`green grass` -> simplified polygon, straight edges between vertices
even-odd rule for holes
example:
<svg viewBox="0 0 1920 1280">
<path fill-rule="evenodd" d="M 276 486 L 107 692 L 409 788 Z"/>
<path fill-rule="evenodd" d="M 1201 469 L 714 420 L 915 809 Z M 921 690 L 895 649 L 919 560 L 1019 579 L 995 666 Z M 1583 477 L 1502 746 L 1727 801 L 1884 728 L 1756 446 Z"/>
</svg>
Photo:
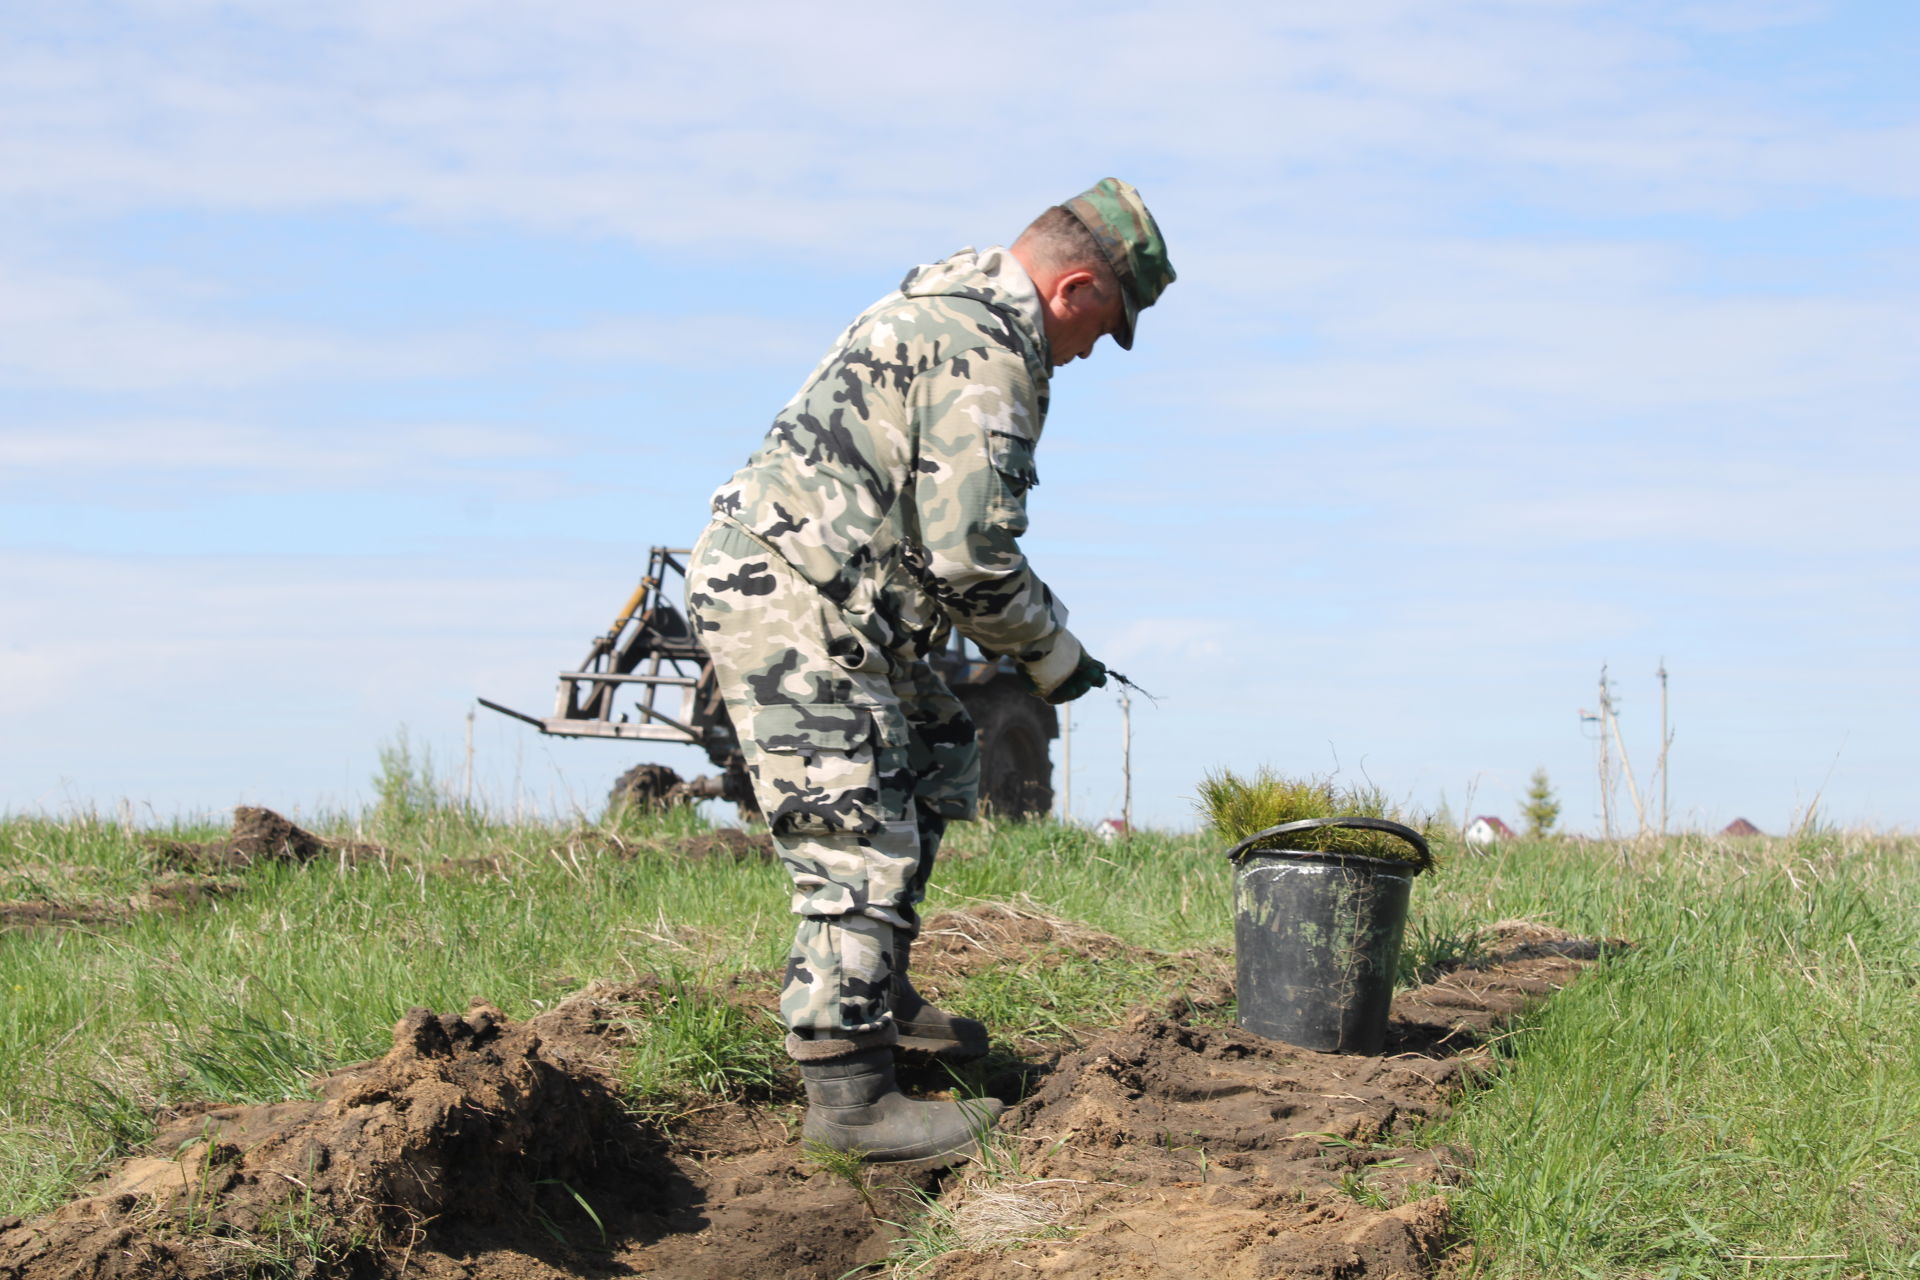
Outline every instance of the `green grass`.
<svg viewBox="0 0 1920 1280">
<path fill-rule="evenodd" d="M 1824 835 L 1804 842 L 1678 840 L 1633 852 L 1574 842 L 1523 843 L 1449 860 L 1447 875 L 1416 883 L 1405 981 L 1471 956 L 1484 926 L 1514 916 L 1635 942 L 1546 1005 L 1498 1046 L 1504 1069 L 1431 1136 L 1478 1152 L 1471 1183 L 1452 1192 L 1487 1277 L 1893 1277 L 1920 1270 L 1920 842 Z M 689 814 L 626 818 L 613 828 L 505 824 L 400 798 L 367 820 L 305 823 L 327 835 L 386 841 L 386 863 L 252 868 L 244 892 L 173 916 L 0 935 L 0 1215 L 48 1207 L 149 1134 L 156 1109 L 195 1098 L 241 1101 L 303 1096 L 311 1073 L 383 1052 L 393 1023 L 412 1005 L 455 1011 L 481 996 L 516 1018 L 536 1013 L 592 979 L 661 979 L 626 1069 L 636 1106 L 668 1117 L 712 1094 L 781 1099 L 790 1091 L 774 1028 L 761 1013 L 791 935 L 782 873 L 773 864 L 683 858 L 672 845 L 695 828 Z M 930 910 L 1016 900 L 1131 943 L 1090 960 L 1067 953 L 945 981 L 954 1009 L 989 1019 L 1001 1034 L 1059 1035 L 1064 1027 L 1112 1024 L 1141 1000 L 1162 998 L 1209 960 L 1172 954 L 1230 943 L 1229 874 L 1222 837 L 1145 834 L 1111 844 L 1058 824 L 956 824 L 937 872 Z M 138 836 L 108 821 L 0 820 L 0 882 L 57 899 L 135 891 L 154 871 Z M 435 872 L 444 859 L 500 858 L 505 874 Z M 221 823 L 171 835 L 215 838 Z"/>
<path fill-rule="evenodd" d="M 364 831 L 343 820 L 302 823 L 329 837 L 385 840 L 390 859 L 363 865 L 256 866 L 241 875 L 246 891 L 178 914 L 146 914 L 122 924 L 0 933 L 0 1215 L 47 1208 L 146 1137 L 156 1110 L 195 1099 L 248 1103 L 306 1096 L 313 1073 L 385 1052 L 393 1024 L 412 1006 L 455 1011 L 482 997 L 513 1017 L 531 1016 L 593 979 L 661 978 L 670 995 L 651 1012 L 628 1073 L 638 1106 L 668 1115 L 699 1092 L 766 1093 L 771 1073 L 785 1068 L 774 1029 L 745 1005 L 702 994 L 738 973 L 775 984 L 792 934 L 784 875 L 773 863 L 685 859 L 671 848 L 700 825 L 689 812 L 627 816 L 610 829 L 498 824 L 455 810 L 390 808 Z M 956 827 L 930 909 L 1030 894 L 1047 907 L 1155 948 L 1224 938 L 1225 864 L 1204 841 L 1146 836 L 1113 849 L 1071 828 L 981 825 Z M 1011 1029 L 1108 1020 L 1157 981 L 1152 964 L 1120 966 L 1103 978 L 1099 966 L 1065 957 L 1048 971 L 1047 1009 L 997 977 L 960 992 L 955 1007 L 989 1014 Z M 117 877 L 130 890 L 155 870 L 141 838 L 115 824 L 85 819 L 0 821 L 0 872 Z M 437 863 L 498 857 L 506 874 L 437 872 Z M 161 834 L 178 839 L 218 839 L 224 825 L 204 823 Z"/>
<path fill-rule="evenodd" d="M 1920 1267 L 1920 901 L 1920 850 L 1914 843 L 1831 836 L 1799 844 L 1685 841 L 1637 854 L 1631 871 L 1607 851 L 1570 845 L 1515 848 L 1467 871 L 1490 914 L 1543 916 L 1577 932 L 1625 935 L 1638 943 L 1541 1008 L 1502 1048 L 1506 1067 L 1438 1136 L 1473 1147 L 1480 1159 L 1459 1206 L 1491 1276 L 1914 1276 Z"/>
<path fill-rule="evenodd" d="M 154 877 L 137 842 L 120 826 L 94 818 L 60 821 L 34 818 L 6 821 L 0 866 L 0 901 L 38 902 L 77 905 L 108 899 L 123 899 L 139 890 Z"/>
<path fill-rule="evenodd" d="M 681 972 L 670 977 L 653 1005 L 634 1023 L 634 1049 L 626 1056 L 626 1087 L 643 1111 L 669 1119 L 678 1110 L 714 1095 L 764 1099 L 778 1094 L 786 1078 L 785 1031 L 773 1011 L 724 997 L 724 978 L 708 982 Z"/>
</svg>

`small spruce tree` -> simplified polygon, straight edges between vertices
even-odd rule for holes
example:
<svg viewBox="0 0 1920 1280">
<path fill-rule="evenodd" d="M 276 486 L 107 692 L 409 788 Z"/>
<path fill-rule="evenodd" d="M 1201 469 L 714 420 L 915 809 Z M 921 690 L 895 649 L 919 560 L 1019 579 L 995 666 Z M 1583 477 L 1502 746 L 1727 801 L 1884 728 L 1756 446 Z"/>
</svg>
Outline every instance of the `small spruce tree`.
<svg viewBox="0 0 1920 1280">
<path fill-rule="evenodd" d="M 1532 775 L 1523 812 L 1526 820 L 1528 837 L 1542 838 L 1550 834 L 1561 812 L 1561 805 L 1553 790 L 1545 767 L 1539 767 Z"/>
</svg>

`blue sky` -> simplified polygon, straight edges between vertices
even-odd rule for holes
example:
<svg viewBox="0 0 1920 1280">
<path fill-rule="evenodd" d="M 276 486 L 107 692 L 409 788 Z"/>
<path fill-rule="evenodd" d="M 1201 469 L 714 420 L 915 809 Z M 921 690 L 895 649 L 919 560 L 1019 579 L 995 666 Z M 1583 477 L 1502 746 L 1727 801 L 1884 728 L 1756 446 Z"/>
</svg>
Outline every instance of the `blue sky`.
<svg viewBox="0 0 1920 1280">
<path fill-rule="evenodd" d="M 1576 830 L 1597 830 L 1600 799 L 1579 712 L 1607 662 L 1643 783 L 1657 745 L 1655 666 L 1672 671 L 1674 815 L 1683 825 L 1784 827 L 1817 795 L 1832 821 L 1913 827 L 1920 819 L 1915 670 L 1920 297 L 1920 10 L 1892 3 L 1351 0 L 1287 5 L 925 6 L 852 21 L 839 6 L 414 3 L 119 2 L 0 15 L 0 811 L 120 806 L 156 820 L 253 801 L 299 812 L 364 802 L 379 747 L 402 728 L 453 767 L 475 693 L 536 710 L 641 572 L 649 544 L 692 540 L 706 502 L 842 324 L 916 263 L 1010 238 L 1029 215 L 1111 172 L 1139 185 L 1165 228 L 1181 280 L 1143 320 L 1135 351 L 1106 350 L 1058 377 L 1027 546 L 1093 651 L 1161 697 L 1134 713 L 1137 814 L 1185 826 L 1195 779 L 1210 766 L 1344 771 L 1420 803 L 1514 816 L 1529 772 L 1547 767 Z M 637 753 L 610 744 L 553 742 L 491 717 L 476 732 L 479 785 L 496 803 L 589 808 Z M 1076 706 L 1075 809 L 1088 818 L 1118 809 L 1117 709 L 1099 693 Z"/>
</svg>

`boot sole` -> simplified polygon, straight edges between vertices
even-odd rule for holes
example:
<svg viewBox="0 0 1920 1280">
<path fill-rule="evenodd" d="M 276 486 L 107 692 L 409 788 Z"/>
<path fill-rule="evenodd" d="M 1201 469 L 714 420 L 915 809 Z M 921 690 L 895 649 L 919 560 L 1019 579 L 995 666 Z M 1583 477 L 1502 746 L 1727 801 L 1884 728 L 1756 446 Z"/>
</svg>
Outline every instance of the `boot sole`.
<svg viewBox="0 0 1920 1280">
<path fill-rule="evenodd" d="M 803 1128 L 802 1141 L 845 1152 L 857 1153 L 863 1162 L 875 1170 L 910 1174 L 936 1171 L 957 1165 L 978 1154 L 981 1149 L 980 1136 L 969 1137 L 964 1143 L 945 1152 L 929 1156 L 889 1159 L 853 1142 L 843 1147 L 822 1133 Z M 982 1136 L 996 1127 L 1005 1110 L 1001 1104 L 993 1103 L 990 1111 L 984 1108 L 976 1112 L 977 1133 Z"/>
<path fill-rule="evenodd" d="M 804 1141 L 857 1155 L 865 1165 L 877 1171 L 913 1174 L 940 1170 L 961 1164 L 977 1155 L 981 1149 L 978 1140 L 971 1139 L 961 1146 L 940 1154 L 901 1159 L 888 1159 L 856 1145 L 842 1148 L 814 1136 L 805 1136 Z"/>
<path fill-rule="evenodd" d="M 979 1148 L 977 1143 L 947 1155 L 900 1161 L 864 1159 L 863 1163 L 875 1172 L 905 1175 L 914 1175 L 945 1170 L 964 1163 L 978 1153 Z"/>
</svg>

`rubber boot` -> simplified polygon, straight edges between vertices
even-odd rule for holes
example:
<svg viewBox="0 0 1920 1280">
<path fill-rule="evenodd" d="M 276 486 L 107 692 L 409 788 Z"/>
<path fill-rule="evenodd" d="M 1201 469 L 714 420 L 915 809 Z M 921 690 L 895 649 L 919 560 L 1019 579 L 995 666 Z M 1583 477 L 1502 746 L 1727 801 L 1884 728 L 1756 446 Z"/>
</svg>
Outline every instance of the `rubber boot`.
<svg viewBox="0 0 1920 1280">
<path fill-rule="evenodd" d="M 913 987 L 909 975 L 912 942 L 905 932 L 896 930 L 890 1010 L 900 1034 L 899 1048 L 947 1063 L 960 1063 L 980 1059 L 988 1054 L 988 1034 L 985 1025 L 979 1021 L 951 1014 L 926 1001 Z"/>
<path fill-rule="evenodd" d="M 951 1166 L 977 1151 L 979 1137 L 990 1127 L 1004 1108 L 997 1100 L 915 1101 L 900 1093 L 894 1072 L 892 1031 L 840 1039 L 810 1040 L 789 1036 L 788 1051 L 798 1060 L 809 1101 L 802 1138 L 838 1151 L 857 1152 L 867 1162 L 903 1171 L 923 1171 Z"/>
</svg>

